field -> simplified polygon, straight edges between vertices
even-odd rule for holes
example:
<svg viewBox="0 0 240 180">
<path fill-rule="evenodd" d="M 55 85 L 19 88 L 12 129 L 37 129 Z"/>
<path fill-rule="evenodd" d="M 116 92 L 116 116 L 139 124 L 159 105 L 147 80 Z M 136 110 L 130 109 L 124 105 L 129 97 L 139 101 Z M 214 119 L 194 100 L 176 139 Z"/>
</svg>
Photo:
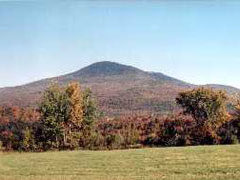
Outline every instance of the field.
<svg viewBox="0 0 240 180">
<path fill-rule="evenodd" d="M 156 179 L 161 179 L 192 180 L 209 179 L 213 180 L 218 179 L 227 180 L 239 179 L 240 175 L 240 145 L 232 146 L 212 146 L 169 148 L 161 148 L 114 151 L 95 151 L 97 152 L 86 151 L 33 153 L 0 153 L 0 179 L 3 180 L 85 180 L 143 180 L 147 179 L 151 180 Z"/>
</svg>

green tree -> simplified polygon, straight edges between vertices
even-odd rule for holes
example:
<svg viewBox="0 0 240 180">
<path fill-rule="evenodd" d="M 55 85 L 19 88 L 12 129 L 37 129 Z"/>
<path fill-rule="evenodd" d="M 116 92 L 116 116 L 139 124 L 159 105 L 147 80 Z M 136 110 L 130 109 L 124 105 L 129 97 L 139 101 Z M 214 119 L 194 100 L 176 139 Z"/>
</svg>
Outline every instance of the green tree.
<svg viewBox="0 0 240 180">
<path fill-rule="evenodd" d="M 92 91 L 90 89 L 86 89 L 83 93 L 83 123 L 88 126 L 92 126 L 93 124 L 96 120 L 98 118 L 102 115 L 101 114 L 98 110 L 96 103 L 93 97 Z"/>
<path fill-rule="evenodd" d="M 46 149 L 55 148 L 59 148 L 63 146 L 64 140 L 64 125 L 68 120 L 68 114 L 69 110 L 68 103 L 68 99 L 66 95 L 62 90 L 57 84 L 53 84 L 44 92 L 42 100 L 39 106 L 39 110 L 41 114 L 42 133 L 42 137 L 41 138 L 45 150 Z"/>
<path fill-rule="evenodd" d="M 96 120 L 101 116 L 100 112 L 99 112 L 95 101 L 93 97 L 93 95 L 90 89 L 86 89 L 83 93 L 83 119 L 81 133 L 80 146 L 82 147 L 86 147 L 90 146 L 93 142 L 94 136 L 97 136 L 95 131 L 94 130 Z"/>
<path fill-rule="evenodd" d="M 84 147 L 91 142 L 91 136 L 93 129 L 94 122 L 98 116 L 97 108 L 91 92 L 89 89 L 82 91 L 79 83 L 74 82 L 69 84 L 66 88 L 61 88 L 56 84 L 52 86 L 45 91 L 44 95 L 39 107 L 41 113 L 42 133 L 41 140 L 45 149 L 54 148 L 60 149 L 65 148 L 75 149 L 82 145 Z"/>
</svg>

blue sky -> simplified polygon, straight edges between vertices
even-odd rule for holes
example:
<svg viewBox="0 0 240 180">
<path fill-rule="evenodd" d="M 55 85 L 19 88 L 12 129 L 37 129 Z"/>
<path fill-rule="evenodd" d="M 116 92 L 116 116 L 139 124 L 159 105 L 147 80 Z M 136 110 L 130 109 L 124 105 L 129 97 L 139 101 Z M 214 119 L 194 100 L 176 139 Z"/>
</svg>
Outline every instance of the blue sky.
<svg viewBox="0 0 240 180">
<path fill-rule="evenodd" d="M 201 1 L 173 1 L 133 1 L 123 0 L 113 1 L 109 0 L 101 1 L 70 1 L 0 1 L 0 87 L 18 85 L 40 79 L 69 73 L 95 62 L 102 61 L 113 61 L 135 66 L 144 70 L 161 72 L 188 82 L 197 84 L 216 83 L 235 86 L 240 88 L 240 22 L 240 2 L 223 0 Z"/>
</svg>

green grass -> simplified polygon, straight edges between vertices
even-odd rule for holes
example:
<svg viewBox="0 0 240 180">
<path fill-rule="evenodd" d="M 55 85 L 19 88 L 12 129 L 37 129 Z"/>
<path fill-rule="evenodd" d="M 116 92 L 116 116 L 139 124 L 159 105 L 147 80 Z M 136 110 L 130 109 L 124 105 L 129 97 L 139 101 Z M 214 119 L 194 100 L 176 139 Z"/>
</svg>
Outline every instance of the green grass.
<svg viewBox="0 0 240 180">
<path fill-rule="evenodd" d="M 29 153 L 0 153 L 0 179 L 4 180 L 88 180 L 146 180 L 144 179 L 155 180 L 164 179 L 169 180 L 173 179 L 180 180 L 194 180 L 207 179 L 214 180 L 218 179 L 223 180 L 236 180 L 240 179 L 240 145 L 234 146 L 209 146 L 195 147 L 173 148 L 164 148 L 144 149 L 134 150 L 112 151 L 101 151 L 97 152 L 85 151 L 63 152 Z"/>
</svg>

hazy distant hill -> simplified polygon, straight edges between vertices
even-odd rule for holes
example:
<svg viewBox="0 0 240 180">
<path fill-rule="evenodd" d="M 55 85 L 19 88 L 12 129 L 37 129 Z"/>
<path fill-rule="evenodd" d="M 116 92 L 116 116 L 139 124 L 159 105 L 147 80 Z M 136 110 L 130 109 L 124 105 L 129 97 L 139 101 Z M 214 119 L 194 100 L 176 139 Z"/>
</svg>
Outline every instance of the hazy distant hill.
<svg viewBox="0 0 240 180">
<path fill-rule="evenodd" d="M 220 89 L 225 90 L 228 94 L 235 95 L 233 94 L 238 94 L 240 91 L 239 89 L 231 86 L 222 85 L 216 84 L 209 84 L 205 85 L 205 87 L 209 87 L 215 89 Z"/>
<path fill-rule="evenodd" d="M 133 67 L 111 62 L 98 62 L 73 73 L 54 78 L 46 79 L 21 86 L 9 88 L 4 88 L 0 89 L 0 105 L 9 104 L 21 106 L 34 106 L 39 99 L 44 89 L 53 81 L 57 81 L 61 84 L 64 85 L 72 81 L 79 81 L 85 89 L 87 87 L 91 88 L 99 103 L 100 108 L 109 115 L 150 112 L 164 112 L 173 110 L 175 103 L 175 97 L 179 92 L 196 86 L 171 77 L 165 75 L 161 73 L 147 72 L 141 70 Z M 227 86 L 219 85 L 206 85 L 213 88 L 226 90 L 228 93 L 233 94 L 240 92 L 239 89 Z"/>
</svg>

